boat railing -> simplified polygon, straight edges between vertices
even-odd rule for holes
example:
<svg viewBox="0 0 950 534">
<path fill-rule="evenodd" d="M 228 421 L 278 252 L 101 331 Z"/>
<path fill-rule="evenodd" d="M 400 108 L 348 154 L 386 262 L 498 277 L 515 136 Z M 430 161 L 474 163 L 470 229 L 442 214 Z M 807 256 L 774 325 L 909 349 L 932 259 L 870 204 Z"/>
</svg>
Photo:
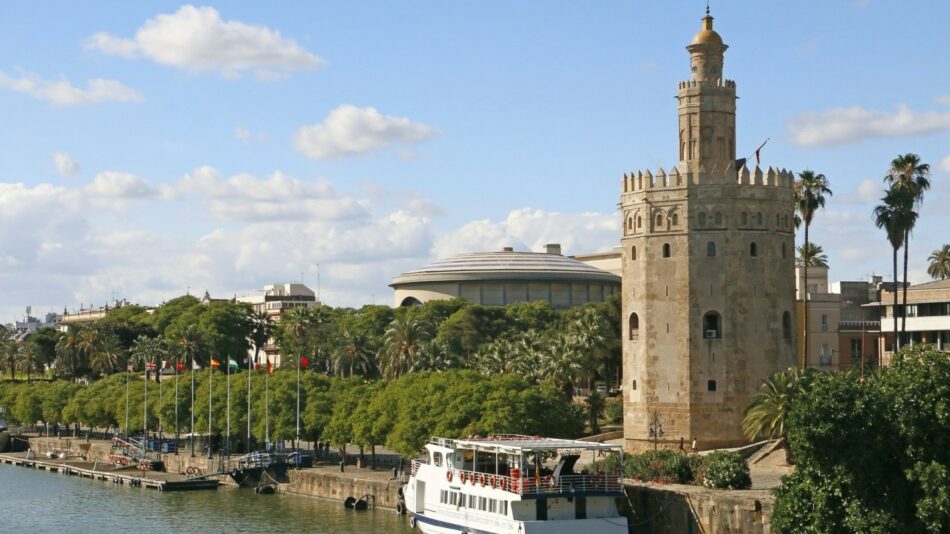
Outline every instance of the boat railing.
<svg viewBox="0 0 950 534">
<path fill-rule="evenodd" d="M 288 458 L 284 455 L 274 454 L 259 452 L 253 452 L 237 458 L 233 458 L 224 463 L 227 470 L 252 468 L 267 467 L 275 463 L 288 462 Z"/>
<path fill-rule="evenodd" d="M 451 475 L 447 475 L 447 480 L 464 485 L 469 485 L 495 488 L 521 495 L 570 495 L 576 493 L 603 492 L 613 493 L 623 491 L 622 477 L 616 474 L 604 473 L 563 475 L 558 478 L 550 475 L 534 476 L 529 474 L 512 476 L 496 475 L 490 473 L 462 470 L 450 470 Z M 411 469 L 414 476 L 418 467 L 415 461 Z"/>
</svg>

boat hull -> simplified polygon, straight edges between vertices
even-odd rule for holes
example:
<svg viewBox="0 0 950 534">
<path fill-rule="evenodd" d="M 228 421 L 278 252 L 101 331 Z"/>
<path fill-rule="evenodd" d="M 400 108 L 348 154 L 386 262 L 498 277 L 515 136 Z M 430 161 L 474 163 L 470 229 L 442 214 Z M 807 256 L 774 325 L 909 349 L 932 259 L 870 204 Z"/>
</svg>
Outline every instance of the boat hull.
<svg viewBox="0 0 950 534">
<path fill-rule="evenodd" d="M 563 520 L 525 521 L 511 521 L 509 525 L 498 527 L 488 530 L 465 526 L 429 517 L 423 514 L 410 514 L 410 525 L 414 525 L 417 529 L 425 534 L 579 534 L 626 534 L 628 530 L 627 518 L 622 517 Z"/>
</svg>

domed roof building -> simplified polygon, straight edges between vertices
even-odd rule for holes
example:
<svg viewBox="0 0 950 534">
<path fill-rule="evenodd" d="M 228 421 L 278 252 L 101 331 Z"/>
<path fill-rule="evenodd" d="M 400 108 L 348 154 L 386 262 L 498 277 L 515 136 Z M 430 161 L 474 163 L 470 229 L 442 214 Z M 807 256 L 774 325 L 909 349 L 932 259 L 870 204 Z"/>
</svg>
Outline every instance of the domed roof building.
<svg viewBox="0 0 950 534">
<path fill-rule="evenodd" d="M 508 247 L 499 252 L 489 252 L 460 254 L 396 276 L 389 285 L 395 289 L 395 306 L 420 305 L 431 300 L 448 299 L 460 297 L 479 305 L 503 305 L 542 300 L 561 310 L 594 302 L 602 302 L 620 292 L 621 277 L 562 255 L 559 244 L 549 244 L 544 253 L 518 252 Z"/>
</svg>

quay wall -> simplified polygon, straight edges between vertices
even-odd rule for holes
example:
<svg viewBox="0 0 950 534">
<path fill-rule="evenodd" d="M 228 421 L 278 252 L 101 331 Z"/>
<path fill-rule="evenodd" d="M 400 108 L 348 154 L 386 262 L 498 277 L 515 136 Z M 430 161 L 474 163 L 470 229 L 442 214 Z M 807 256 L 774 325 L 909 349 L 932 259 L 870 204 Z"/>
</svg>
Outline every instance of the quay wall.
<svg viewBox="0 0 950 534">
<path fill-rule="evenodd" d="M 384 480 L 377 478 L 361 477 L 359 471 L 353 468 L 353 472 L 333 473 L 308 469 L 288 471 L 289 483 L 279 485 L 278 492 L 305 496 L 316 497 L 341 502 L 350 497 L 360 498 L 365 495 L 371 495 L 375 497 L 376 506 L 382 508 L 395 509 L 398 501 L 398 491 L 401 484 L 399 480 Z"/>
<path fill-rule="evenodd" d="M 771 534 L 770 522 L 774 498 L 769 490 L 719 490 L 687 485 L 640 483 L 629 483 L 625 484 L 627 496 L 633 509 L 629 519 L 630 531 L 639 534 L 662 534 L 673 532 L 688 534 Z"/>
</svg>

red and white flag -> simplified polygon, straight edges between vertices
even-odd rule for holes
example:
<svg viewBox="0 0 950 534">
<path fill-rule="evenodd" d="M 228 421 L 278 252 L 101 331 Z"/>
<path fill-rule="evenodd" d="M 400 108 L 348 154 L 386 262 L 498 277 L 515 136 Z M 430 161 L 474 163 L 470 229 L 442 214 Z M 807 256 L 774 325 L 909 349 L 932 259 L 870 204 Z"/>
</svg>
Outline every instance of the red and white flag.
<svg viewBox="0 0 950 534">
<path fill-rule="evenodd" d="M 132 363 L 128 363 L 127 368 L 127 372 L 131 372 L 134 371 L 134 366 Z"/>
<path fill-rule="evenodd" d="M 149 371 L 153 371 L 156 370 L 156 364 L 151 362 L 148 362 L 146 365 L 146 369 Z"/>
</svg>

